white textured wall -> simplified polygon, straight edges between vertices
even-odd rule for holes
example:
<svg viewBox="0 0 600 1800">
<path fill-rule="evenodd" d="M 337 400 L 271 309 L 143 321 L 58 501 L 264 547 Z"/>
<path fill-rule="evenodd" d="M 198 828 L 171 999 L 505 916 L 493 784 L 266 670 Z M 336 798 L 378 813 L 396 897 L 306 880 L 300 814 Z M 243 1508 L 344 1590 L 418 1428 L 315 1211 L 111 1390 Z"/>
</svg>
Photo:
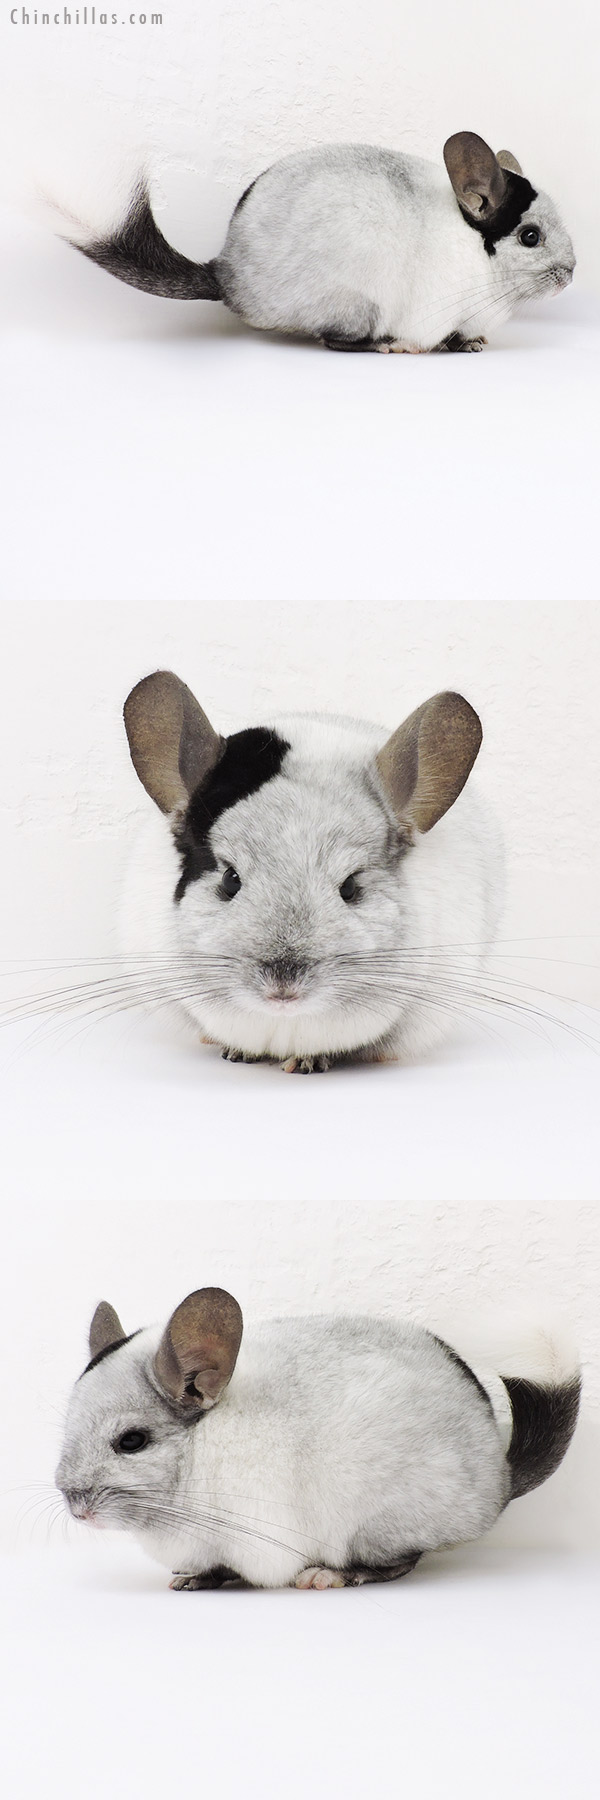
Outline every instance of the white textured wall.
<svg viewBox="0 0 600 1800">
<path fill-rule="evenodd" d="M 594 0 L 574 0 L 566 14 L 563 0 L 506 0 L 501 10 L 482 9 L 477 0 L 423 0 L 418 7 L 393 0 L 339 0 L 324 6 L 320 0 L 214 0 L 199 6 L 191 0 L 164 0 L 162 28 L 128 24 L 130 2 L 115 7 L 120 24 L 106 28 L 10 26 L 10 6 L 3 8 L 4 70 L 1 93 L 4 192 L 28 205 L 42 189 L 97 222 L 113 217 L 119 193 L 125 191 L 141 156 L 158 175 L 169 162 L 173 178 L 163 185 L 174 209 L 164 221 L 182 245 L 197 253 L 215 253 L 230 201 L 266 163 L 292 149 L 319 140 L 367 139 L 439 158 L 444 138 L 457 129 L 475 129 L 495 145 L 511 147 L 529 174 L 557 198 L 576 242 L 581 283 L 600 287 L 597 198 L 600 181 L 600 143 L 596 126 L 596 92 L 600 23 Z"/>
</svg>

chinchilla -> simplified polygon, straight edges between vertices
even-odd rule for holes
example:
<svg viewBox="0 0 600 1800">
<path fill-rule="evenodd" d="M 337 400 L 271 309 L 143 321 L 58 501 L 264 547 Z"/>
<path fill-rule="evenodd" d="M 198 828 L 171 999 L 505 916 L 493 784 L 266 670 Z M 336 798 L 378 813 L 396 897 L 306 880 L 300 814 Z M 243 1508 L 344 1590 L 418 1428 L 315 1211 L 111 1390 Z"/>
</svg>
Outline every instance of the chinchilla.
<svg viewBox="0 0 600 1800">
<path fill-rule="evenodd" d="M 174 1571 L 175 1589 L 212 1587 L 237 1578 L 259 1587 L 336 1587 L 397 1578 L 410 1572 L 423 1552 L 472 1540 L 490 1528 L 510 1500 L 540 1485 L 560 1465 L 576 1426 L 580 1389 L 576 1357 L 555 1332 L 523 1330 L 482 1346 L 474 1365 L 438 1337 L 413 1324 L 366 1317 L 320 1316 L 277 1318 L 243 1331 L 238 1302 L 218 1287 L 194 1291 L 176 1308 L 166 1326 L 126 1335 L 112 1306 L 99 1304 L 90 1330 L 90 1362 L 72 1392 L 56 1481 L 74 1518 L 132 1533 L 154 1558 Z"/>
<path fill-rule="evenodd" d="M 75 247 L 119 279 L 150 294 L 185 299 L 219 300 L 254 328 L 318 339 L 330 349 L 398 351 L 481 350 L 488 332 L 503 323 L 520 304 L 569 284 L 575 264 L 573 247 L 553 201 L 529 181 L 510 152 L 495 153 L 473 132 L 458 132 L 443 146 L 446 169 L 416 156 L 362 144 L 321 146 L 283 158 L 252 182 L 236 205 L 221 253 L 206 264 L 195 264 L 169 245 L 155 223 L 145 178 L 139 181 L 123 221 L 109 237 L 93 240 L 77 220 Z"/>
<path fill-rule="evenodd" d="M 123 714 L 136 773 L 159 810 L 141 831 L 130 858 L 120 919 L 123 966 L 132 987 L 160 1003 L 177 1002 L 205 1038 L 219 1045 L 230 1060 L 273 1059 L 292 1072 L 318 1071 L 343 1058 L 379 1062 L 420 1057 L 446 1033 L 464 1006 L 478 1005 L 477 980 L 496 928 L 502 897 L 503 851 L 493 814 L 472 786 L 464 787 L 483 738 L 480 721 L 469 703 L 457 693 L 443 692 L 419 706 L 395 732 L 351 719 L 301 713 L 220 737 L 187 687 L 171 672 L 159 672 L 143 679 L 128 696 Z"/>
</svg>

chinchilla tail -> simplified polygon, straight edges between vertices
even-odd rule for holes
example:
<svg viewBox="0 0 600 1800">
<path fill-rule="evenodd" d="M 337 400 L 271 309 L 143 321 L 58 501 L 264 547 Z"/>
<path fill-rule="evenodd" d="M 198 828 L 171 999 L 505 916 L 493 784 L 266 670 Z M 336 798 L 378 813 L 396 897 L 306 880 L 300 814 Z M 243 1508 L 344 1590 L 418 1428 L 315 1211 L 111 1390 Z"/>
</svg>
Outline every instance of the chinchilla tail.
<svg viewBox="0 0 600 1800">
<path fill-rule="evenodd" d="M 558 1467 L 568 1448 L 576 1426 L 581 1390 L 579 1359 L 565 1328 L 555 1322 L 534 1326 L 527 1319 L 489 1319 L 479 1322 L 462 1322 L 457 1330 L 444 1330 L 444 1338 L 458 1352 L 485 1387 L 494 1411 L 512 1478 L 512 1499 L 521 1496 L 543 1483 Z"/>
<path fill-rule="evenodd" d="M 184 299 L 221 299 L 220 289 L 214 263 L 196 264 L 170 246 L 157 226 L 151 208 L 146 181 L 140 177 L 123 221 L 110 236 L 88 242 L 69 241 L 88 258 L 121 281 L 155 296 Z"/>
<path fill-rule="evenodd" d="M 516 1498 L 541 1485 L 560 1465 L 571 1441 L 577 1421 L 581 1391 L 581 1377 L 578 1358 L 564 1332 L 541 1328 L 531 1332 L 521 1351 L 516 1347 L 511 1358 L 500 1361 L 499 1372 L 510 1401 L 512 1416 L 512 1434 L 506 1455 L 512 1476 L 512 1497 Z"/>
</svg>

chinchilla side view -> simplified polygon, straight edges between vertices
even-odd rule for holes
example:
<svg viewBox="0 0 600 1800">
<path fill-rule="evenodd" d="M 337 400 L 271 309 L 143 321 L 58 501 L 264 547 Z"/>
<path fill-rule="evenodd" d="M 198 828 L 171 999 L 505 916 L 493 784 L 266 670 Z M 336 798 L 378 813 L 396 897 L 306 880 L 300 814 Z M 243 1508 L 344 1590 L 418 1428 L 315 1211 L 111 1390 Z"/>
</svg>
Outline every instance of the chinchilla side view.
<svg viewBox="0 0 600 1800">
<path fill-rule="evenodd" d="M 393 732 L 360 721 L 323 715 L 290 715 L 222 738 L 182 680 L 168 671 L 144 678 L 128 696 L 123 714 L 135 772 L 158 808 L 143 827 L 131 854 L 122 905 L 121 942 L 124 975 L 157 1003 L 177 1002 L 202 1035 L 232 1061 L 272 1059 L 291 1072 L 319 1071 L 344 1058 L 375 1062 L 419 1057 L 455 1023 L 459 960 L 463 954 L 473 983 L 494 937 L 502 901 L 503 853 L 493 813 L 467 780 L 481 745 L 482 727 L 473 707 L 457 693 L 444 692 L 423 703 Z"/>
<path fill-rule="evenodd" d="M 510 1501 L 543 1483 L 561 1463 L 575 1429 L 581 1388 L 576 1357 L 553 1331 L 509 1332 L 468 1364 L 456 1348 L 418 1326 L 371 1317 L 312 1316 L 269 1320 L 242 1333 L 242 1315 L 236 1300 L 218 1287 L 193 1292 L 176 1308 L 166 1326 L 126 1335 L 113 1308 L 101 1302 L 93 1317 L 89 1341 L 91 1360 L 72 1392 L 56 1481 L 71 1514 L 79 1520 L 132 1533 L 153 1558 L 173 1571 L 174 1589 L 211 1588 L 237 1578 L 259 1587 L 327 1588 L 395 1579 L 410 1572 L 424 1552 L 472 1540 L 489 1529 Z"/>
<path fill-rule="evenodd" d="M 236 205 L 221 253 L 205 264 L 196 264 L 172 248 L 155 224 L 146 179 L 140 179 L 125 218 L 108 238 L 95 239 L 79 220 L 73 220 L 69 240 L 94 262 L 124 282 L 155 296 L 220 301 L 252 327 L 319 340 L 331 349 L 411 352 L 481 350 L 488 332 L 501 325 L 518 306 L 534 298 L 561 290 L 572 278 L 575 260 L 572 244 L 553 201 L 529 181 L 510 152 L 494 152 L 476 133 L 459 131 L 443 146 L 446 169 L 413 155 L 361 144 L 319 146 L 281 159 L 252 182 Z"/>
</svg>

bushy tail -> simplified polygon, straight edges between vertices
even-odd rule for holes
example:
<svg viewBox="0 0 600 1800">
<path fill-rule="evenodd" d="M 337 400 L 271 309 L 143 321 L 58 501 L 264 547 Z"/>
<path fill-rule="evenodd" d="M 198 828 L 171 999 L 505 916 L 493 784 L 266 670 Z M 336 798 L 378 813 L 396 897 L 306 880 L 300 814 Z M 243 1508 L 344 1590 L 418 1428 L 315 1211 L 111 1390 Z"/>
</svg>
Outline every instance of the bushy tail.
<svg viewBox="0 0 600 1800">
<path fill-rule="evenodd" d="M 87 257 L 125 283 L 157 296 L 185 299 L 219 299 L 221 294 L 213 263 L 196 264 L 172 248 L 157 227 L 150 206 L 148 191 L 144 181 L 140 179 L 124 220 L 111 236 L 90 243 L 69 241 Z"/>
<path fill-rule="evenodd" d="M 512 1474 L 512 1499 L 524 1494 L 542 1484 L 558 1468 L 568 1448 L 576 1426 L 581 1389 L 578 1357 L 564 1330 L 554 1327 L 524 1328 L 522 1324 L 511 1326 L 486 1326 L 480 1331 L 446 1334 L 487 1389 L 506 1448 L 506 1458 Z"/>
</svg>

